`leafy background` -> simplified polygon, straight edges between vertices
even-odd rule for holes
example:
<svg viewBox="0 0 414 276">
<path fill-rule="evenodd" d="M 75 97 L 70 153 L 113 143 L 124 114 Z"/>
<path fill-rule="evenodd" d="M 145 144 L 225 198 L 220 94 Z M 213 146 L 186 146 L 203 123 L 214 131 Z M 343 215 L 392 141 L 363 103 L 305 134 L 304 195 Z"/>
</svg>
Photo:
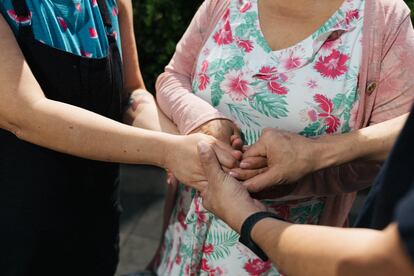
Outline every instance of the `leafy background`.
<svg viewBox="0 0 414 276">
<path fill-rule="evenodd" d="M 204 0 L 135 0 L 133 3 L 135 19 L 135 29 L 142 73 L 148 89 L 154 92 L 154 85 L 156 77 L 163 72 L 164 67 L 170 60 L 175 49 L 175 46 L 186 29 L 197 9 Z M 412 10 L 414 10 L 414 0 L 405 0 Z M 412 13 L 412 20 L 414 18 Z"/>
</svg>

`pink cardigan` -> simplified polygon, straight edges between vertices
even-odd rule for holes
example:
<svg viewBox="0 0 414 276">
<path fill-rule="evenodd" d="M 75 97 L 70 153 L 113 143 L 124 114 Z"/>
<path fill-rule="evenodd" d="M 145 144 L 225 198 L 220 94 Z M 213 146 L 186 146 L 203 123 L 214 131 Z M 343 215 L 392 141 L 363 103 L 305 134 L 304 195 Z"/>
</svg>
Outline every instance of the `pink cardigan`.
<svg viewBox="0 0 414 276">
<path fill-rule="evenodd" d="M 363 56 L 359 79 L 359 91 L 360 99 L 356 113 L 356 124 L 354 128 L 361 128 L 393 118 L 408 112 L 414 100 L 414 32 L 410 18 L 410 11 L 402 0 L 366 0 L 363 42 Z M 187 30 L 177 46 L 175 54 L 163 73 L 159 76 L 156 86 L 158 103 L 167 116 L 176 123 L 182 134 L 187 134 L 199 126 L 210 120 L 226 117 L 209 104 L 192 93 L 192 82 L 194 75 L 194 71 L 198 56 L 205 42 L 228 7 L 229 0 L 206 0 L 196 14 Z M 379 169 L 379 164 L 364 164 L 355 162 L 313 173 L 295 184 L 295 190 L 290 194 L 297 195 L 322 196 L 326 197 L 326 204 L 321 220 L 322 225 L 342 226 L 346 223 L 348 215 L 354 201 L 357 191 L 370 185 Z"/>
</svg>

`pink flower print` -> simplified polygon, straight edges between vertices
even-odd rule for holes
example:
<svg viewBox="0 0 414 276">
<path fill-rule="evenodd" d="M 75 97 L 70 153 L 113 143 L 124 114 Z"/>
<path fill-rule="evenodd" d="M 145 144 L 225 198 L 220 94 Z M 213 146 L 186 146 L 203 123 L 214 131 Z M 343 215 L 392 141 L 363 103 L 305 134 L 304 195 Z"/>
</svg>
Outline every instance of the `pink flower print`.
<svg viewBox="0 0 414 276">
<path fill-rule="evenodd" d="M 271 265 L 269 261 L 265 262 L 257 258 L 255 259 L 250 259 L 244 266 L 245 271 L 249 273 L 249 275 L 254 276 L 260 276 L 271 268 Z"/>
<path fill-rule="evenodd" d="M 199 200 L 195 200 L 195 213 L 197 216 L 197 224 L 199 225 L 205 222 L 206 222 L 206 215 L 204 211 L 205 210 L 202 210 L 201 204 Z"/>
<path fill-rule="evenodd" d="M 223 21 L 227 21 L 228 17 L 229 19 L 230 13 L 230 9 L 228 8 L 224 14 L 222 19 Z"/>
<path fill-rule="evenodd" d="M 209 272 L 211 269 L 208 264 L 207 261 L 207 259 L 203 258 L 201 261 L 200 265 L 200 269 L 204 271 Z"/>
<path fill-rule="evenodd" d="M 331 50 L 337 43 L 337 40 L 327 40 L 322 44 L 321 49 L 327 51 Z"/>
<path fill-rule="evenodd" d="M 94 39 L 98 38 L 98 35 L 96 29 L 92 27 L 89 28 L 89 33 L 90 37 Z"/>
<path fill-rule="evenodd" d="M 82 3 L 77 3 L 76 2 L 75 7 L 78 12 L 81 12 L 82 11 L 81 4 Z"/>
<path fill-rule="evenodd" d="M 110 34 L 116 41 L 118 37 L 118 33 L 115 31 L 112 31 Z"/>
<path fill-rule="evenodd" d="M 31 11 L 29 16 L 17 16 L 15 10 L 7 10 L 7 13 L 11 19 L 17 23 L 26 24 L 30 22 L 32 14 Z"/>
<path fill-rule="evenodd" d="M 175 259 L 175 262 L 177 265 L 181 264 L 182 259 L 180 255 L 178 254 Z"/>
<path fill-rule="evenodd" d="M 80 51 L 82 56 L 89 58 L 93 57 L 92 56 L 92 53 L 82 50 Z"/>
<path fill-rule="evenodd" d="M 288 93 L 288 89 L 277 82 L 275 81 L 269 81 L 267 85 L 268 89 L 274 94 L 281 95 L 286 95 Z"/>
<path fill-rule="evenodd" d="M 201 71 L 198 75 L 199 80 L 199 84 L 198 88 L 200 91 L 204 91 L 209 83 L 210 83 L 210 79 L 208 75 L 207 76 L 206 72 L 208 68 L 208 64 L 209 65 L 207 60 L 205 60 L 202 65 L 201 70 Z"/>
<path fill-rule="evenodd" d="M 115 18 L 118 14 L 118 9 L 116 6 L 112 8 L 112 14 Z"/>
<path fill-rule="evenodd" d="M 238 38 L 236 38 L 236 42 L 238 47 L 243 48 L 246 53 L 250 53 L 253 49 L 254 48 L 253 44 L 251 40 L 242 40 Z"/>
<path fill-rule="evenodd" d="M 347 55 L 343 54 L 336 50 L 333 50 L 329 56 L 325 57 L 320 56 L 319 59 L 314 66 L 314 69 L 319 72 L 322 76 L 334 79 L 346 73 L 348 69 L 346 65 L 346 61 L 347 62 L 349 58 Z"/>
<path fill-rule="evenodd" d="M 187 224 L 185 222 L 186 216 L 184 212 L 182 211 L 181 210 L 178 214 L 178 217 L 177 218 L 182 228 L 185 230 L 187 229 Z"/>
<path fill-rule="evenodd" d="M 67 25 L 65 21 L 62 17 L 58 17 L 56 18 L 63 31 L 66 32 L 67 28 Z"/>
<path fill-rule="evenodd" d="M 359 10 L 357 9 L 353 9 L 355 10 L 351 10 L 346 12 L 345 21 L 348 26 L 354 19 L 359 19 Z"/>
<path fill-rule="evenodd" d="M 317 94 L 314 96 L 314 100 L 317 104 L 318 103 L 319 108 L 324 112 L 320 114 L 325 114 L 330 115 L 333 110 L 333 104 L 331 100 L 325 96 L 321 94 Z"/>
<path fill-rule="evenodd" d="M 244 13 L 248 11 L 252 6 L 252 5 L 251 1 L 248 1 L 246 2 L 241 6 L 239 10 L 241 12 L 239 13 Z"/>
<path fill-rule="evenodd" d="M 207 255 L 210 255 L 214 250 L 214 246 L 211 244 L 204 244 L 203 247 L 202 252 Z"/>
<path fill-rule="evenodd" d="M 259 74 L 255 74 L 257 75 L 253 76 L 261 80 L 276 80 L 278 77 L 276 75 L 278 71 L 277 70 L 275 67 L 265 66 L 264 66 L 259 70 Z"/>
<path fill-rule="evenodd" d="M 259 74 L 256 74 L 254 77 L 261 80 L 267 81 L 267 87 L 272 93 L 280 95 L 284 95 L 288 93 L 288 89 L 280 84 L 280 83 L 276 81 L 279 80 L 283 82 L 287 81 L 288 78 L 286 74 L 281 74 L 277 75 L 277 68 L 268 66 L 264 66 L 259 70 Z"/>
<path fill-rule="evenodd" d="M 310 79 L 306 84 L 306 86 L 312 89 L 316 89 L 318 86 L 318 84 L 316 80 L 312 79 Z"/>
<path fill-rule="evenodd" d="M 321 111 L 318 115 L 320 116 L 319 117 L 324 119 L 325 126 L 327 126 L 326 133 L 331 134 L 337 131 L 338 128 L 340 124 L 340 119 L 335 116 L 331 114 L 333 110 L 333 105 L 332 101 L 325 96 L 320 94 L 316 94 L 314 97 L 315 102 L 317 102 L 319 107 Z"/>
<path fill-rule="evenodd" d="M 92 6 L 95 7 L 97 6 L 97 0 L 91 0 Z"/>
<path fill-rule="evenodd" d="M 220 46 L 229 44 L 233 42 L 233 37 L 231 27 L 229 21 L 228 22 L 227 20 L 222 29 L 218 30 L 214 35 L 213 38 L 218 45 Z"/>
<path fill-rule="evenodd" d="M 289 57 L 284 60 L 284 66 L 286 70 L 291 70 L 299 67 L 300 65 L 301 67 L 301 59 L 298 57 L 291 55 Z"/>
<path fill-rule="evenodd" d="M 279 78 L 282 83 L 283 83 L 287 81 L 288 79 L 288 75 L 284 74 L 285 73 L 280 73 L 278 76 L 278 80 Z"/>
<path fill-rule="evenodd" d="M 206 48 L 203 50 L 203 55 L 206 56 L 208 56 L 210 53 L 210 49 Z"/>
<path fill-rule="evenodd" d="M 253 94 L 253 91 L 248 80 L 244 78 L 244 73 L 243 75 L 242 71 L 230 70 L 224 77 L 224 81 L 220 84 L 220 88 L 227 94 L 235 101 L 241 101 L 246 98 Z"/>
<path fill-rule="evenodd" d="M 332 115 L 325 118 L 325 125 L 327 126 L 326 133 L 331 134 L 335 133 L 337 130 L 340 124 L 340 119 L 335 116 Z"/>
<path fill-rule="evenodd" d="M 317 113 L 315 110 L 312 109 L 307 112 L 308 117 L 311 122 L 315 122 L 317 119 L 318 118 Z"/>
<path fill-rule="evenodd" d="M 278 205 L 274 206 L 271 206 L 271 208 L 275 211 L 278 216 L 286 220 L 288 220 L 290 216 L 290 207 L 287 205 Z"/>
</svg>

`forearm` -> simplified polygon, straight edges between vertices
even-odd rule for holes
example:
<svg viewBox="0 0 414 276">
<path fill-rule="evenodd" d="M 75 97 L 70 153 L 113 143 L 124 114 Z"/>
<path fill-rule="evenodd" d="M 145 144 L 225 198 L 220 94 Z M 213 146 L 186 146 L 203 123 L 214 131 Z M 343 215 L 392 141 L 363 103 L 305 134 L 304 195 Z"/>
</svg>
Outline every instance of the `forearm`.
<svg viewBox="0 0 414 276">
<path fill-rule="evenodd" d="M 374 125 L 345 134 L 321 137 L 315 140 L 316 144 L 318 160 L 316 167 L 317 170 L 340 165 L 356 160 L 369 161 L 384 161 L 388 155 L 402 128 L 409 114 L 405 114 L 396 118 Z"/>
<path fill-rule="evenodd" d="M 19 138 L 38 145 L 69 154 L 89 159 L 125 163 L 137 163 L 164 166 L 164 158 L 170 144 L 174 139 L 172 135 L 149 131 L 131 127 L 77 107 L 46 99 L 42 99 L 33 103 L 24 114 L 19 115 L 14 121 L 14 127 L 11 129 Z"/>
<path fill-rule="evenodd" d="M 281 272 L 287 275 L 362 275 L 406 275 L 412 268 L 399 243 L 398 235 L 395 224 L 384 231 L 380 231 L 364 229 L 344 229 L 329 227 L 290 224 L 272 219 L 266 219 L 261 221 L 253 228 L 252 237 L 259 246 L 265 251 Z"/>
<path fill-rule="evenodd" d="M 143 89 L 135 89 L 131 94 L 128 105 L 124 114 L 124 122 L 128 124 L 136 127 L 155 131 L 159 131 L 174 134 L 179 134 L 177 128 L 174 123 L 172 123 L 158 107 L 153 96 L 150 93 Z"/>
</svg>

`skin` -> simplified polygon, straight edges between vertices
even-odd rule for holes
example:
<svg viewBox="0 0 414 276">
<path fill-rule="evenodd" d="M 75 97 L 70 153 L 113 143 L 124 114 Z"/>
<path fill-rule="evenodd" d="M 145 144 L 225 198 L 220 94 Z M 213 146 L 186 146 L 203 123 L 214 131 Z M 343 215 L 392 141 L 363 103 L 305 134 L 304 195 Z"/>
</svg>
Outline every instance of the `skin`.
<svg viewBox="0 0 414 276">
<path fill-rule="evenodd" d="M 232 170 L 231 175 L 241 180 L 246 180 L 244 184 L 250 192 L 259 192 L 271 188 L 272 186 L 293 183 L 308 174 L 316 171 L 344 164 L 353 161 L 385 161 L 409 114 L 405 114 L 396 118 L 371 126 L 345 134 L 325 136 L 316 139 L 306 138 L 293 133 L 274 129 L 265 129 L 259 141 L 244 152 L 240 167 Z M 268 159 L 266 165 L 260 157 Z"/>
<path fill-rule="evenodd" d="M 260 0 L 258 3 L 260 26 L 265 38 L 272 50 L 274 51 L 290 47 L 305 39 L 321 26 L 329 17 L 333 15 L 343 2 L 343 0 L 325 0 L 321 1 L 313 0 L 298 0 L 294 1 L 272 0 Z"/>
<path fill-rule="evenodd" d="M 264 251 L 283 274 L 290 275 L 414 275 L 414 265 L 405 252 L 401 242 L 396 224 L 392 223 L 383 231 L 364 229 L 346 229 L 330 227 L 307 225 L 296 225 L 268 218 L 260 221 L 253 227 L 251 234 L 252 238 Z M 252 214 L 265 209 L 264 205 L 251 198 L 246 188 L 238 181 L 222 171 L 214 151 L 210 145 L 200 142 L 199 147 L 200 156 L 208 181 L 202 193 L 204 206 L 223 220 L 236 231 L 240 232 L 241 227 L 246 218 Z M 227 198 L 232 198 L 231 202 Z"/>
<path fill-rule="evenodd" d="M 225 166 L 232 168 L 237 164 L 237 160 L 232 155 L 233 148 L 210 136 L 199 134 L 180 136 L 146 130 L 119 123 L 81 108 L 47 99 L 32 73 L 21 52 L 13 34 L 2 16 L 0 18 L 0 77 L 0 81 L 3 85 L 0 89 L 0 127 L 15 134 L 20 139 L 51 149 L 65 153 L 89 159 L 124 163 L 149 164 L 173 170 L 180 180 L 196 188 L 200 182 L 205 180 L 204 173 L 197 159 L 196 147 L 198 142 L 203 141 L 213 144 L 221 154 L 222 162 Z M 121 37 L 125 38 L 123 50 L 125 56 L 136 51 L 133 41 L 133 29 L 131 23 L 131 14 L 124 12 L 132 3 L 125 0 L 120 3 L 121 9 L 120 21 L 121 27 Z M 145 90 L 139 70 L 137 57 L 125 63 L 126 93 L 137 94 Z M 133 114 L 130 110 L 128 117 L 133 118 L 133 123 L 139 125 L 139 111 Z M 164 119 L 157 110 L 158 118 L 158 130 L 162 129 L 165 124 L 159 123 Z M 148 106 L 153 106 L 149 101 Z"/>
</svg>

